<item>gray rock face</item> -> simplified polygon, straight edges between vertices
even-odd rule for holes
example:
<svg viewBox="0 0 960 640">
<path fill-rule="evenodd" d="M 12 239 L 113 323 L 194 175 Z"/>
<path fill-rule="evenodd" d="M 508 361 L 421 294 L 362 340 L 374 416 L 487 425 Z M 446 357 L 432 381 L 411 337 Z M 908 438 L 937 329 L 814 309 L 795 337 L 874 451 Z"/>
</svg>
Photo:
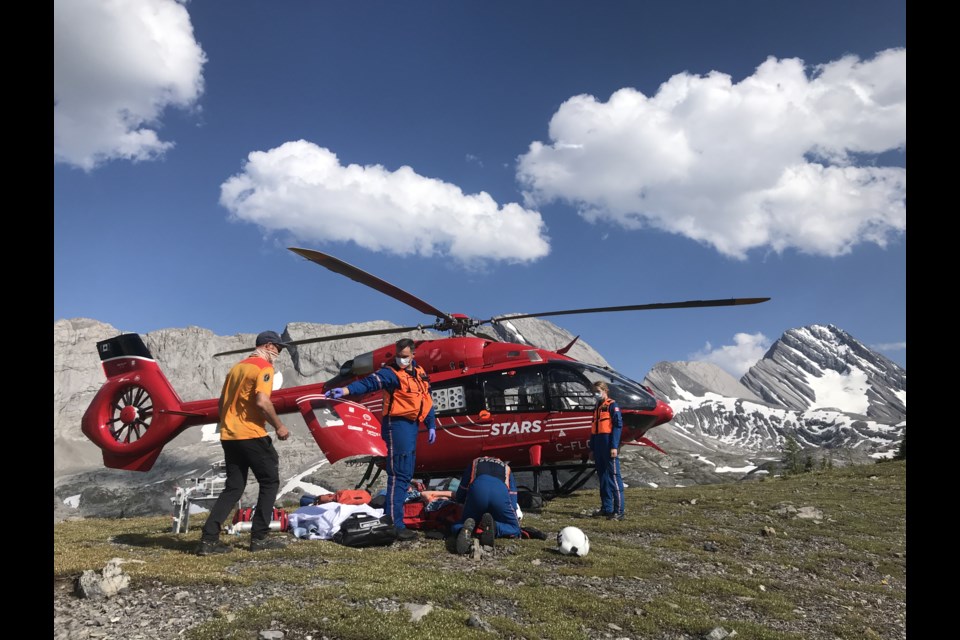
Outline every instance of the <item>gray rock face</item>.
<svg viewBox="0 0 960 640">
<path fill-rule="evenodd" d="M 573 335 L 550 322 L 533 318 L 524 318 L 516 320 L 505 320 L 491 326 L 482 328 L 502 341 L 529 344 L 543 349 L 556 350 L 566 347 L 574 339 Z M 582 362 L 610 368 L 609 363 L 596 351 L 586 343 L 578 339 L 566 355 Z"/>
<path fill-rule="evenodd" d="M 763 401 L 727 372 L 712 363 L 692 361 L 694 362 L 660 362 L 646 375 L 646 384 L 652 387 L 657 394 L 668 401 L 677 400 L 689 395 L 704 396 L 708 393 L 712 393 L 727 397 L 748 399 L 759 403 Z"/>
<path fill-rule="evenodd" d="M 772 404 L 801 411 L 811 408 L 835 408 L 841 411 L 859 414 L 871 420 L 885 424 L 898 424 L 906 418 L 906 371 L 887 358 L 872 351 L 844 331 L 832 325 L 812 325 L 787 331 L 768 351 L 762 360 L 744 375 L 741 382 L 763 400 Z"/>
</svg>

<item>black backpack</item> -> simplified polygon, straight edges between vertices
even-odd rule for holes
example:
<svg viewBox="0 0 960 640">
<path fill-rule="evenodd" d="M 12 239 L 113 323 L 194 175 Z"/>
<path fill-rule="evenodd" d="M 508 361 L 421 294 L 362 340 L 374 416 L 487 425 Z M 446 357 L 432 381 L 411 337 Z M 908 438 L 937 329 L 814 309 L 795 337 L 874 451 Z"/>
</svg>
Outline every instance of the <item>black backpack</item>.
<svg viewBox="0 0 960 640">
<path fill-rule="evenodd" d="M 333 536 L 333 541 L 346 546 L 361 548 L 366 547 L 391 545 L 396 539 L 396 531 L 389 516 L 382 516 L 378 518 L 366 513 L 354 513 L 341 523 L 339 530 Z"/>
<path fill-rule="evenodd" d="M 533 492 L 530 488 L 521 485 L 518 489 L 518 504 L 521 509 L 526 512 L 537 513 L 541 513 L 543 508 L 543 498 L 541 494 Z"/>
</svg>

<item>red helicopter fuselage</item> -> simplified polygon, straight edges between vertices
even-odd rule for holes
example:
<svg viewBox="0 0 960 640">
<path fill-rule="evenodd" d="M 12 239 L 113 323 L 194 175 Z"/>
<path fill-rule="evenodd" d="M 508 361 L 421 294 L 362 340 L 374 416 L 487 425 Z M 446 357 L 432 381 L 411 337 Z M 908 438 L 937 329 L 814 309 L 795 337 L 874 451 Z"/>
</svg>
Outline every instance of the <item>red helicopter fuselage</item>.
<svg viewBox="0 0 960 640">
<path fill-rule="evenodd" d="M 429 478 L 458 473 L 477 455 L 495 455 L 520 468 L 536 468 L 553 463 L 587 461 L 594 401 L 592 382 L 605 380 L 624 417 L 623 442 L 657 447 L 645 437 L 646 431 L 673 418 L 672 410 L 643 386 L 611 370 L 581 363 L 559 352 L 476 337 L 455 337 L 416 342 L 416 361 L 429 374 L 437 419 L 437 441 L 429 446 L 425 429 L 417 439 L 416 473 Z M 107 379 L 83 417 L 82 431 L 103 450 L 104 463 L 107 467 L 149 471 L 164 445 L 188 427 L 218 422 L 218 399 L 182 402 L 137 334 L 126 334 L 97 344 Z M 342 460 L 381 462 L 387 451 L 379 432 L 383 397 L 380 391 L 338 402 L 322 397 L 325 391 L 372 373 L 394 358 L 393 344 L 356 357 L 342 366 L 340 374 L 327 382 L 275 390 L 270 397 L 279 414 L 300 413 L 325 456 L 332 463 Z"/>
</svg>

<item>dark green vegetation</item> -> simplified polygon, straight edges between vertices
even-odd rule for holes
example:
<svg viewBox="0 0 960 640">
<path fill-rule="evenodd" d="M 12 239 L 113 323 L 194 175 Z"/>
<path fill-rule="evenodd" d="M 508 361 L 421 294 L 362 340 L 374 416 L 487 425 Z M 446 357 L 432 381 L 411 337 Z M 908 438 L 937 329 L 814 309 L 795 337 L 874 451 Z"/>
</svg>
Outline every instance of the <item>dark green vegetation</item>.
<svg viewBox="0 0 960 640">
<path fill-rule="evenodd" d="M 599 502 L 593 491 L 547 502 L 542 514 L 526 514 L 525 523 L 549 533 L 549 540 L 497 541 L 496 553 L 478 558 L 449 554 L 443 541 L 426 539 L 377 549 L 349 549 L 330 542 L 294 542 L 285 550 L 253 554 L 245 550 L 246 537 L 224 539 L 238 546 L 232 554 L 199 558 L 192 554 L 199 537 L 200 517 L 187 534 L 169 534 L 170 518 L 68 521 L 55 525 L 54 556 L 55 589 L 87 569 L 100 571 L 112 557 L 142 561 L 122 565 L 136 589 L 175 585 L 186 591 L 237 590 L 263 586 L 268 594 L 253 605 L 239 601 L 206 614 L 204 623 L 190 627 L 181 637 L 192 639 L 255 638 L 261 629 L 282 628 L 286 640 L 312 638 L 373 639 L 403 637 L 432 638 L 701 638 L 718 626 L 740 639 L 906 638 L 906 462 L 893 461 L 883 464 L 835 468 L 751 482 L 681 488 L 628 488 L 626 521 L 610 522 L 580 516 Z M 579 526 L 591 537 L 591 553 L 582 559 L 555 554 L 555 533 L 565 525 Z M 414 624 L 405 604 L 433 604 L 433 611 Z M 471 613 L 478 615 L 493 631 L 466 626 Z"/>
</svg>

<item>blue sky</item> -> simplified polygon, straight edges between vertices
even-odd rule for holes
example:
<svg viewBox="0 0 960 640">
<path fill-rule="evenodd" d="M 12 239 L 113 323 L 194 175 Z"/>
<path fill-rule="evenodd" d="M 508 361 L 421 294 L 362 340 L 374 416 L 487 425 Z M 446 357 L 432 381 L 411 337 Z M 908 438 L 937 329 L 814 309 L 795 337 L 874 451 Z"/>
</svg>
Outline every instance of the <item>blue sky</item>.
<svg viewBox="0 0 960 640">
<path fill-rule="evenodd" d="M 386 319 L 406 326 L 432 322 L 433 318 L 296 256 L 285 248 L 296 245 L 332 254 L 447 311 L 483 318 L 504 314 L 702 299 L 769 296 L 773 300 L 756 306 L 574 315 L 552 319 L 593 346 L 617 369 L 639 380 L 659 360 L 710 360 L 739 376 L 786 330 L 811 324 L 833 324 L 906 367 L 906 66 L 904 2 L 450 2 L 178 3 L 171 0 L 55 0 L 54 319 L 93 318 L 130 333 L 197 325 L 221 335 L 283 329 L 288 322 L 344 323 Z"/>
</svg>

